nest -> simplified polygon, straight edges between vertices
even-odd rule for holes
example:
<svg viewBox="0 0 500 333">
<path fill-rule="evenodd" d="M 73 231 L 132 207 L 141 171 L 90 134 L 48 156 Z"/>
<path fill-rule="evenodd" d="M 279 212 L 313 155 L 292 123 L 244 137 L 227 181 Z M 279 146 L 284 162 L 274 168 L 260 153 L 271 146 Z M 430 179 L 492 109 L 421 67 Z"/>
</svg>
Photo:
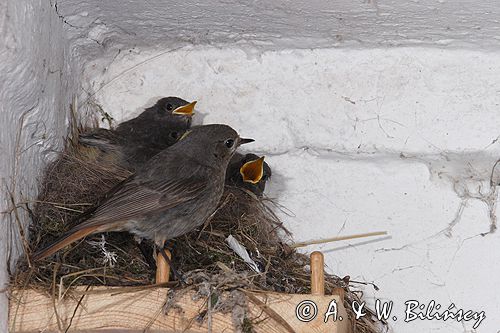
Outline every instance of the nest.
<svg viewBox="0 0 500 333">
<path fill-rule="evenodd" d="M 277 206 L 271 199 L 257 197 L 252 193 L 239 188 L 226 186 L 224 194 L 217 210 L 207 222 L 197 229 L 166 244 L 171 248 L 173 265 L 191 287 L 195 286 L 201 292 L 209 284 L 213 290 L 233 292 L 241 288 L 287 293 L 305 294 L 310 292 L 309 258 L 289 247 L 284 241 L 290 235 L 274 212 Z M 90 236 L 66 248 L 50 259 L 30 265 L 27 258 L 20 261 L 12 282 L 15 287 L 47 290 L 80 285 L 133 286 L 148 285 L 154 283 L 154 270 L 151 266 L 153 250 L 144 243 L 140 248 L 132 235 L 125 233 L 109 233 Z M 89 207 L 98 203 L 103 194 L 127 177 L 131 173 L 117 166 L 102 168 L 98 152 L 81 146 L 68 139 L 64 149 L 60 156 L 46 168 L 33 212 L 29 243 L 34 245 L 33 250 L 42 247 L 52 242 L 71 227 L 75 218 Z M 330 294 L 337 288 L 344 288 L 346 310 L 351 311 L 351 303 L 355 300 L 359 302 L 362 295 L 350 288 L 349 278 L 340 278 L 334 275 L 325 274 L 325 293 Z M 257 267 L 252 268 L 228 246 L 227 239 L 230 235 L 246 248 Z M 380 332 L 373 318 L 366 316 L 356 321 L 352 320 L 353 332 Z"/>
</svg>

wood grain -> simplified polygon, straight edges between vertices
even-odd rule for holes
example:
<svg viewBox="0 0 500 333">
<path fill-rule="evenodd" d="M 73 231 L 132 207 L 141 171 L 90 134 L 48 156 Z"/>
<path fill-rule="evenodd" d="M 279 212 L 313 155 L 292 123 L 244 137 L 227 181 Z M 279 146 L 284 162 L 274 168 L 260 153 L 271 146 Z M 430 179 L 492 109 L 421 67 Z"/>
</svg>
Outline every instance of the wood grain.
<svg viewBox="0 0 500 333">
<path fill-rule="evenodd" d="M 322 253 L 318 251 L 313 251 L 310 256 L 311 280 L 311 295 L 324 295 L 324 257 Z"/>
<path fill-rule="evenodd" d="M 163 310 L 167 297 L 168 288 L 151 288 L 139 291 L 131 288 L 132 292 L 123 292 L 124 288 L 93 287 L 83 298 L 75 293 L 85 293 L 86 287 L 76 288 L 74 295 L 54 302 L 49 295 L 33 290 L 13 290 L 11 294 L 9 320 L 10 332 L 52 332 L 65 331 L 71 322 L 68 332 L 80 331 L 93 332 L 124 332 L 154 331 L 195 333 L 208 331 L 207 321 L 200 322 L 196 319 L 201 311 L 206 310 L 206 299 L 193 300 L 194 293 L 186 293 L 178 299 L 177 307 L 165 314 Z M 255 321 L 254 330 L 258 333 L 290 333 L 290 326 L 295 332 L 319 333 L 323 332 L 336 333 L 347 333 L 348 322 L 346 313 L 339 296 L 296 295 L 272 293 L 251 293 L 261 302 L 252 302 L 249 297 L 249 309 L 248 318 Z M 307 323 L 299 321 L 296 317 L 296 306 L 304 300 L 314 301 L 319 311 L 315 319 Z M 233 332 L 234 330 L 230 314 L 213 313 L 211 332 Z M 332 300 L 337 303 L 339 313 L 345 320 L 335 322 L 330 318 L 325 325 L 323 316 Z M 276 320 L 262 309 L 262 303 L 283 319 Z M 283 322 L 289 323 L 289 327 L 284 327 Z"/>
</svg>

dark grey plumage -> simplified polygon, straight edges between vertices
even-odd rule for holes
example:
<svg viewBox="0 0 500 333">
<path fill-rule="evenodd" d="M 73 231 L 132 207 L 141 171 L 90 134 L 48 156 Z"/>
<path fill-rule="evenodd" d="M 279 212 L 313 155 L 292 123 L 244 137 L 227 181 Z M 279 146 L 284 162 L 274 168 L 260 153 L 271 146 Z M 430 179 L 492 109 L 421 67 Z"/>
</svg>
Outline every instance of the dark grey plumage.
<svg viewBox="0 0 500 333">
<path fill-rule="evenodd" d="M 148 108 L 137 117 L 121 123 L 113 130 L 99 128 L 79 135 L 79 142 L 84 145 L 98 148 L 104 156 L 99 160 L 110 161 L 125 169 L 135 170 L 156 154 L 177 142 L 180 137 L 190 128 L 192 112 L 196 102 L 190 103 L 178 97 L 168 97 L 160 99 L 154 106 Z"/>
<path fill-rule="evenodd" d="M 168 149 L 163 150 L 140 168 L 137 173 L 112 191 L 90 217 L 71 230 L 57 242 L 35 254 L 33 258 L 37 260 L 52 254 L 67 245 L 90 234 L 111 231 L 128 231 L 143 238 L 154 240 L 157 245 L 162 247 L 165 241 L 188 232 L 200 225 L 214 212 L 222 195 L 227 166 L 237 147 L 241 144 L 254 141 L 250 139 L 241 139 L 231 127 L 224 125 L 207 125 L 193 128 L 185 137 Z"/>
<path fill-rule="evenodd" d="M 266 183 L 270 178 L 272 174 L 270 166 L 265 162 L 263 164 L 263 171 L 261 179 L 255 184 L 253 183 L 244 181 L 240 171 L 241 168 L 245 163 L 259 159 L 260 157 L 254 154 L 250 153 L 244 155 L 240 153 L 236 152 L 231 159 L 226 173 L 226 177 L 225 181 L 227 185 L 234 186 L 248 190 L 252 192 L 259 197 L 263 195 L 265 189 Z"/>
</svg>

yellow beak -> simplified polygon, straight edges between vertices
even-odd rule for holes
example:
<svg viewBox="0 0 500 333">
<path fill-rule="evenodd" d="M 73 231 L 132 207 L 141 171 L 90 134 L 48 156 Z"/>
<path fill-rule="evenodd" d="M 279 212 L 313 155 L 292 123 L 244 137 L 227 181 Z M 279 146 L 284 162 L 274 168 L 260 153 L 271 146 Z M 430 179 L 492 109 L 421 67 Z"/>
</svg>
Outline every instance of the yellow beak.
<svg viewBox="0 0 500 333">
<path fill-rule="evenodd" d="M 183 106 L 181 106 L 172 111 L 172 114 L 183 115 L 188 116 L 192 116 L 194 112 L 194 108 L 197 101 L 193 101 L 195 102 L 192 102 Z"/>
<path fill-rule="evenodd" d="M 244 182 L 252 183 L 253 184 L 257 184 L 261 179 L 263 175 L 263 167 L 264 157 L 245 163 L 240 169 L 240 173 L 242 176 Z"/>
</svg>

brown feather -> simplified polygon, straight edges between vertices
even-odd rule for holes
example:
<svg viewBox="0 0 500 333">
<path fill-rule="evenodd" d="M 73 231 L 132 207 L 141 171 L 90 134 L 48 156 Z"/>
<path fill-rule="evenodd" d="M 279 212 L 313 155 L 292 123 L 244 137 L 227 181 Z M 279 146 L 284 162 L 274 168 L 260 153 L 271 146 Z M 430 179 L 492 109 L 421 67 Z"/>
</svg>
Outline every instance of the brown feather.
<svg viewBox="0 0 500 333">
<path fill-rule="evenodd" d="M 173 180 L 169 181 L 162 181 L 150 184 L 124 183 L 120 189 L 115 191 L 115 195 L 109 198 L 99 207 L 93 212 L 93 216 L 79 224 L 68 232 L 61 238 L 53 244 L 39 251 L 33 255 L 33 260 L 39 260 L 49 256 L 73 242 L 94 233 L 109 231 L 118 231 L 124 227 L 120 222 L 148 212 L 154 212 L 159 210 L 171 208 L 183 202 L 188 201 L 197 197 L 203 189 L 206 184 L 202 181 L 198 181 L 194 179 L 186 181 Z"/>
<path fill-rule="evenodd" d="M 79 226 L 69 231 L 66 235 L 65 235 L 58 240 L 47 247 L 37 252 L 32 256 L 32 260 L 37 261 L 45 258 L 49 256 L 70 244 L 93 233 L 97 232 L 97 229 L 99 229 L 99 226 L 90 226 L 82 228 Z M 78 228 L 80 230 L 74 230 Z"/>
<path fill-rule="evenodd" d="M 116 193 L 102 204 L 88 220 L 80 224 L 81 227 L 92 226 L 100 227 L 112 222 L 128 220 L 142 215 L 172 208 L 180 204 L 193 199 L 201 195 L 206 185 L 206 181 L 194 178 L 195 179 L 181 180 L 178 179 L 144 183 L 140 184 L 132 182 L 124 184 Z"/>
<path fill-rule="evenodd" d="M 223 191 L 225 170 L 232 155 L 237 147 L 234 143 L 240 140 L 237 133 L 230 126 L 214 124 L 198 127 L 186 138 L 169 148 L 162 151 L 150 160 L 132 176 L 112 190 L 99 205 L 84 215 L 87 219 L 71 230 L 53 245 L 35 254 L 34 259 L 38 260 L 51 254 L 72 242 L 93 233 L 112 231 L 128 231 L 140 237 L 150 239 L 162 243 L 166 240 L 185 234 L 203 223 L 216 208 Z"/>
</svg>

